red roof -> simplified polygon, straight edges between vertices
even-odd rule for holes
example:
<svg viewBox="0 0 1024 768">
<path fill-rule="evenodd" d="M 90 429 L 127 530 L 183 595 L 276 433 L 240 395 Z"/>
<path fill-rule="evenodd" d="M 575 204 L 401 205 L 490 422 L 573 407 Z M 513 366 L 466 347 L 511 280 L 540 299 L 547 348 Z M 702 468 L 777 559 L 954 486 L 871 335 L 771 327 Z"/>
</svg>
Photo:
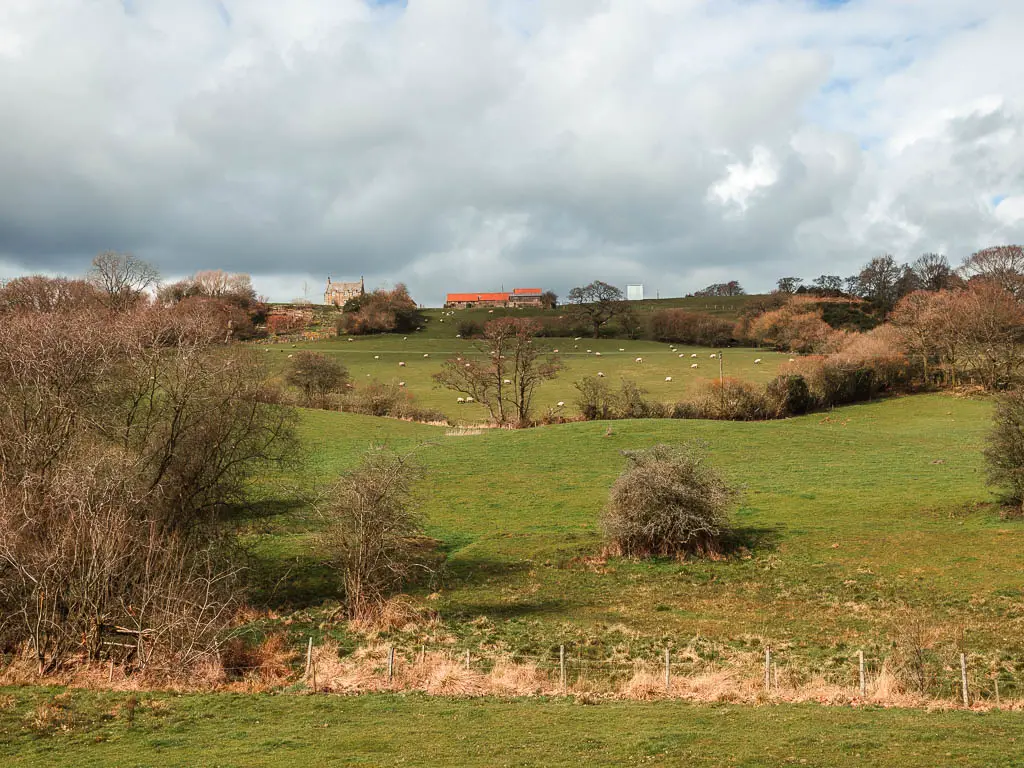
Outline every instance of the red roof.
<svg viewBox="0 0 1024 768">
<path fill-rule="evenodd" d="M 448 293 L 446 301 L 449 303 L 474 302 L 481 301 L 509 301 L 510 293 Z"/>
<path fill-rule="evenodd" d="M 517 288 L 513 290 L 515 295 L 535 295 L 540 296 L 542 293 L 542 289 L 538 288 Z"/>
</svg>

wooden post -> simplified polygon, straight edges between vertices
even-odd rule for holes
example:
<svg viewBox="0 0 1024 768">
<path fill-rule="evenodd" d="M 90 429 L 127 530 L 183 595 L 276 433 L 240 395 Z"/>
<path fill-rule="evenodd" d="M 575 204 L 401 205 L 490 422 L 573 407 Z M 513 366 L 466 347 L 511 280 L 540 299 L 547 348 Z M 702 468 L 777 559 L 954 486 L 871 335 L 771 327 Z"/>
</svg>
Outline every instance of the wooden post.
<svg viewBox="0 0 1024 768">
<path fill-rule="evenodd" d="M 995 695 L 996 705 L 998 708 L 1000 705 L 1000 697 L 998 681 L 998 672 L 997 670 L 994 680 Z"/>
<path fill-rule="evenodd" d="M 470 651 L 471 650 L 467 649 L 465 655 L 465 667 L 467 670 L 470 669 L 471 657 Z"/>
<path fill-rule="evenodd" d="M 960 655 L 961 676 L 962 696 L 963 705 L 969 708 L 969 695 L 967 673 L 966 655 L 962 652 Z"/>
<path fill-rule="evenodd" d="M 667 646 L 664 652 L 665 674 L 665 690 L 667 696 L 670 692 L 670 650 Z"/>
<path fill-rule="evenodd" d="M 420 660 L 421 664 L 425 663 L 425 645 L 421 645 Z"/>
<path fill-rule="evenodd" d="M 563 693 L 566 689 L 565 653 L 564 645 L 560 645 L 560 657 L 559 661 L 560 673 L 560 683 Z"/>
<path fill-rule="evenodd" d="M 394 670 L 394 665 L 395 649 L 393 645 L 389 649 L 387 674 L 389 683 L 393 680 Z"/>
<path fill-rule="evenodd" d="M 114 667 L 114 662 L 112 656 L 109 661 L 108 678 L 108 684 L 111 684 L 113 675 Z"/>
<path fill-rule="evenodd" d="M 771 685 L 771 679 L 770 675 L 771 669 L 771 650 L 769 645 L 765 649 L 764 678 L 764 687 L 766 691 L 770 691 Z"/>
<path fill-rule="evenodd" d="M 315 661 L 311 666 L 313 692 L 316 694 L 317 690 L 316 666 Z"/>
<path fill-rule="evenodd" d="M 866 697 L 866 689 L 865 666 L 863 649 L 858 651 L 859 671 L 859 686 L 861 699 Z"/>
<path fill-rule="evenodd" d="M 305 674 L 307 677 L 310 675 L 311 667 L 311 657 L 312 651 L 313 641 L 312 637 L 309 637 L 307 647 Z"/>
</svg>

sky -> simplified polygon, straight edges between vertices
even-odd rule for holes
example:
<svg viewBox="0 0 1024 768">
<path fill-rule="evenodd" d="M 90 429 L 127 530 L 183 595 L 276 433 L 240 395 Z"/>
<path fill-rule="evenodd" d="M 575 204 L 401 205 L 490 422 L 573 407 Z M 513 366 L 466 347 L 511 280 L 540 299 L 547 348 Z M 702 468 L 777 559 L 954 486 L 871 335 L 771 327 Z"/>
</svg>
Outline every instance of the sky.
<svg viewBox="0 0 1024 768">
<path fill-rule="evenodd" d="M 258 291 L 274 300 L 321 296 L 326 276 L 385 288 L 404 281 L 419 302 L 436 307 L 448 292 L 540 287 L 560 293 L 593 280 L 644 284 L 647 296 L 676 296 L 736 278 L 751 292 L 769 290 L 780 276 L 848 275 L 882 252 L 906 262 L 925 252 L 944 252 L 954 264 L 982 246 L 1024 242 L 1024 7 L 1018 0 L 292 0 L 1 0 L 0 5 L 0 279 L 26 273 L 81 274 L 101 250 L 128 251 L 155 264 L 168 281 L 205 268 L 249 272 Z"/>
</svg>

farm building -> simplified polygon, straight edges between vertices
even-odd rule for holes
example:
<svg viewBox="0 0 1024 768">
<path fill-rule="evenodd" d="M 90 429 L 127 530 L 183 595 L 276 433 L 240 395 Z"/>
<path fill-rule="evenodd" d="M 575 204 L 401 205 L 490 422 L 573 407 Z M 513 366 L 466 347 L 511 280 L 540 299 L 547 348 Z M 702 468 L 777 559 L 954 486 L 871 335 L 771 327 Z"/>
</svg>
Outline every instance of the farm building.
<svg viewBox="0 0 1024 768">
<path fill-rule="evenodd" d="M 542 288 L 517 288 L 510 292 L 464 293 L 450 293 L 446 295 L 445 308 L 452 308 L 463 309 L 476 306 L 489 307 L 540 307 L 542 303 Z"/>
</svg>

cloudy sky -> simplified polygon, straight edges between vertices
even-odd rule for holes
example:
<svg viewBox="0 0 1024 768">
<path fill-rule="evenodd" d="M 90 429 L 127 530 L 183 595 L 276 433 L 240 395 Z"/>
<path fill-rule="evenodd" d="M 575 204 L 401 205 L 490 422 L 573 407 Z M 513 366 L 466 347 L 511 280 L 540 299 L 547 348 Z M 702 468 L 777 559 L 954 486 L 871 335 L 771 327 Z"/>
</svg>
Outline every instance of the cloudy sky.
<svg viewBox="0 0 1024 768">
<path fill-rule="evenodd" d="M 925 251 L 945 252 L 955 263 L 979 246 L 1024 240 L 1024 3 L 1019 0 L 180 0 L 1 0 L 0 5 L 0 278 L 27 272 L 80 273 L 99 250 L 130 251 L 153 262 L 170 278 L 208 267 L 250 272 L 259 291 L 279 300 L 320 293 L 326 274 L 379 286 L 405 281 L 420 302 L 436 306 L 448 291 L 538 286 L 559 292 L 591 280 L 645 283 L 647 295 L 681 295 L 719 280 L 738 279 L 750 290 L 766 290 L 781 275 L 847 274 L 882 251 L 908 260 Z"/>
</svg>

